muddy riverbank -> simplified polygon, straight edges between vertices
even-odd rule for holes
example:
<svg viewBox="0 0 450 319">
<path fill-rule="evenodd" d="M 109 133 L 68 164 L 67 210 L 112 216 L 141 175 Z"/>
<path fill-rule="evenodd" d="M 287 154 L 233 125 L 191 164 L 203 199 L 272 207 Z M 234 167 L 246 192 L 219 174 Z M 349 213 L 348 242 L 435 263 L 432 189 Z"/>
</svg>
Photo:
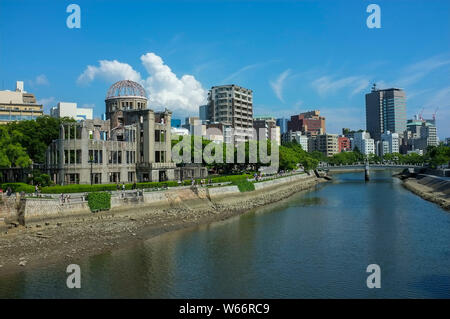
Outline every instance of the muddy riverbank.
<svg viewBox="0 0 450 319">
<path fill-rule="evenodd" d="M 254 208 L 269 204 L 286 198 L 300 191 L 312 188 L 318 183 L 325 181 L 311 176 L 306 178 L 273 185 L 250 192 L 226 196 L 212 200 L 211 198 L 202 198 L 197 200 L 191 205 L 187 202 L 181 202 L 165 208 L 139 206 L 122 210 L 95 213 L 85 216 L 52 220 L 25 227 L 21 226 L 7 230 L 0 235 L 0 276 L 12 272 L 16 272 L 25 267 L 36 267 L 66 260 L 67 264 L 75 263 L 78 258 L 109 251 L 168 232 L 226 219 L 248 211 Z"/>
</svg>

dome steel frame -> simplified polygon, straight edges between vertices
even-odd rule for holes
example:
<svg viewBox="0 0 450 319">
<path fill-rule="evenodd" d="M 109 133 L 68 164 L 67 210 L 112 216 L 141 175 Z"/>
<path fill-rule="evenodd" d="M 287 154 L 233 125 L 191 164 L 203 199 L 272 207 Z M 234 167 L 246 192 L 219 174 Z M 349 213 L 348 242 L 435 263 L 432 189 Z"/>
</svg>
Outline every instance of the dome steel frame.
<svg viewBox="0 0 450 319">
<path fill-rule="evenodd" d="M 147 95 L 145 89 L 139 83 L 129 80 L 123 80 L 115 83 L 109 88 L 106 99 L 111 99 L 123 97 L 136 97 L 143 98 L 147 99 Z"/>
</svg>

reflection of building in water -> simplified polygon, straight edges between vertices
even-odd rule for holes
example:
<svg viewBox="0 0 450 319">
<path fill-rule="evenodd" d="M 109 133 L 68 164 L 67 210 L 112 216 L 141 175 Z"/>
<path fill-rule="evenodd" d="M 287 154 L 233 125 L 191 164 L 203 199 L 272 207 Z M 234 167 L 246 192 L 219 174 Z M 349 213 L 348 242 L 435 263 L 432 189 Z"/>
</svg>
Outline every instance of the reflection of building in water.
<svg viewBox="0 0 450 319">
<path fill-rule="evenodd" d="M 120 81 L 111 86 L 106 99 L 106 120 L 97 119 L 65 124 L 61 126 L 59 139 L 52 142 L 47 151 L 47 168 L 54 182 L 61 184 L 78 183 L 82 184 L 95 183 L 106 183 L 160 181 L 207 177 L 207 168 L 196 166 L 177 167 L 171 160 L 171 112 L 166 110 L 159 113 L 147 108 L 147 99 L 145 91 L 138 83 L 130 81 Z"/>
</svg>

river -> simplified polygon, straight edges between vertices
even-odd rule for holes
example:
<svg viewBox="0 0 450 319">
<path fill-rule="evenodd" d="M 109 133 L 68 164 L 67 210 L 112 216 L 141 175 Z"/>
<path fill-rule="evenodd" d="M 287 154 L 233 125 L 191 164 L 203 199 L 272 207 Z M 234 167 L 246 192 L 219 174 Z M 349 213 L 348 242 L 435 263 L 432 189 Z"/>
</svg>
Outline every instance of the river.
<svg viewBox="0 0 450 319">
<path fill-rule="evenodd" d="M 299 193 L 285 200 L 225 221 L 174 232 L 144 241 L 132 246 L 77 261 L 81 268 L 81 289 L 67 289 L 66 284 L 66 263 L 34 269 L 25 269 L 21 272 L 0 278 L 0 298 L 239 298 L 450 298 L 450 213 L 404 189 L 398 179 L 392 177 L 392 171 L 371 171 L 371 182 L 364 182 L 364 172 L 336 174 L 333 182 L 320 184 L 313 190 Z M 381 269 L 381 288 L 368 289 L 366 283 L 368 264 L 378 264 Z"/>
</svg>

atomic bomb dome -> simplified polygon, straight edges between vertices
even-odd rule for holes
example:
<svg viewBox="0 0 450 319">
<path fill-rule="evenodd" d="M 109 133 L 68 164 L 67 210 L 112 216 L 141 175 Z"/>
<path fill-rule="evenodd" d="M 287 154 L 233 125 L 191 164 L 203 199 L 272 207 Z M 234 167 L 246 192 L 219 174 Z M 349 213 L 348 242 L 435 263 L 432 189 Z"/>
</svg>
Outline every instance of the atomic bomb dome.
<svg viewBox="0 0 450 319">
<path fill-rule="evenodd" d="M 123 117 L 122 111 L 146 109 L 148 101 L 146 91 L 139 83 L 128 80 L 123 80 L 113 84 L 109 89 L 105 100 L 106 108 L 106 119 L 110 119 L 115 118 L 114 122 L 121 121 Z"/>
<path fill-rule="evenodd" d="M 148 98 L 145 90 L 139 83 L 129 80 L 123 80 L 115 83 L 109 88 L 106 99 L 110 99 L 124 97 L 133 97 Z"/>
</svg>

